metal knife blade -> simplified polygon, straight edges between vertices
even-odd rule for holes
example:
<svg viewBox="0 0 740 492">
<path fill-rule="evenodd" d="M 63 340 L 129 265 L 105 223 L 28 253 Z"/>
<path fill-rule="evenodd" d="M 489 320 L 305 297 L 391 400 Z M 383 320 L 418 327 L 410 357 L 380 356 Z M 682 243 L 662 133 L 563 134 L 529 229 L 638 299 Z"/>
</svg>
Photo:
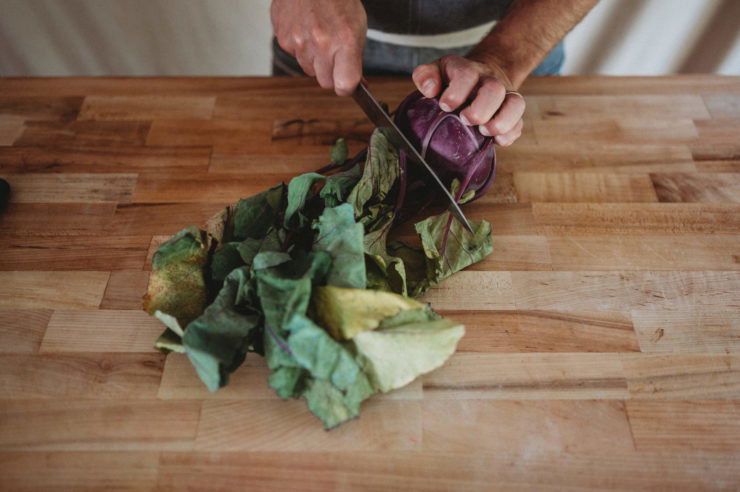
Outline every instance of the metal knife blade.
<svg viewBox="0 0 740 492">
<path fill-rule="evenodd" d="M 471 225 L 450 193 L 435 172 L 404 135 L 368 89 L 364 82 L 360 82 L 352 97 L 372 122 L 381 130 L 392 144 L 399 150 L 404 150 L 411 159 L 421 164 L 422 166 L 438 185 L 439 191 L 443 193 L 449 204 L 449 210 L 462 224 L 469 232 L 473 233 Z"/>
</svg>

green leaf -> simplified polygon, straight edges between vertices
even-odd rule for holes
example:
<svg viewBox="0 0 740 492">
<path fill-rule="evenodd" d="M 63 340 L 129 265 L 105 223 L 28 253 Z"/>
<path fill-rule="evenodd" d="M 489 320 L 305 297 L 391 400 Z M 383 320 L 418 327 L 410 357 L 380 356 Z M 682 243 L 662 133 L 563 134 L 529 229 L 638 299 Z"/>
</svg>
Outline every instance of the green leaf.
<svg viewBox="0 0 740 492">
<path fill-rule="evenodd" d="M 346 142 L 344 138 L 337 139 L 330 152 L 330 160 L 332 164 L 341 164 L 345 162 L 348 156 L 348 147 Z"/>
<path fill-rule="evenodd" d="M 231 271 L 245 264 L 245 263 L 238 249 L 240 244 L 239 242 L 227 242 L 217 251 L 214 254 L 211 261 L 211 278 L 219 287 Z M 247 240 L 255 241 L 249 238 Z"/>
<path fill-rule="evenodd" d="M 265 323 L 279 330 L 276 335 L 283 336 L 283 326 L 296 314 L 306 314 L 309 302 L 313 283 L 323 282 L 331 265 L 331 257 L 323 252 L 316 252 L 294 259 L 282 253 L 261 253 L 256 256 L 253 266 L 257 283 L 257 292 L 265 319 Z"/>
<path fill-rule="evenodd" d="M 152 260 L 153 271 L 150 276 L 146 294 L 144 298 L 144 308 L 150 314 L 160 311 L 176 318 L 182 327 L 203 312 L 207 298 L 204 274 L 204 269 L 207 262 L 210 245 L 207 235 L 196 227 L 191 226 L 180 231 L 159 247 Z"/>
<path fill-rule="evenodd" d="M 189 358 L 195 367 L 201 379 L 212 392 L 228 383 L 228 375 L 242 363 L 259 325 L 259 317 L 254 314 L 247 314 L 236 307 L 235 302 L 239 292 L 249 280 L 249 271 L 243 267 L 232 271 L 226 278 L 223 286 L 218 295 L 201 316 L 189 323 L 183 337 L 183 343 Z"/>
<path fill-rule="evenodd" d="M 315 173 L 307 173 L 296 177 L 291 180 L 288 186 L 287 197 L 287 206 L 283 223 L 286 228 L 302 228 L 309 224 L 306 214 L 301 213 L 311 197 L 317 194 L 316 184 L 324 181 L 326 178 L 322 175 Z"/>
<path fill-rule="evenodd" d="M 234 217 L 234 240 L 242 240 L 248 237 L 261 239 L 277 221 L 284 208 L 285 192 L 285 185 L 281 184 L 249 198 L 239 200 L 235 208 Z"/>
<path fill-rule="evenodd" d="M 327 177 L 319 195 L 324 201 L 325 207 L 334 207 L 346 201 L 348 196 L 359 180 L 362 175 L 361 166 L 357 165 L 348 170 L 340 172 Z"/>
<path fill-rule="evenodd" d="M 160 351 L 166 354 L 171 352 L 186 353 L 180 336 L 167 327 L 162 333 L 155 343 L 155 348 Z"/>
<path fill-rule="evenodd" d="M 318 223 L 315 227 L 318 231 L 318 236 L 313 247 L 313 251 L 322 251 L 328 253 L 332 259 L 326 282 L 330 285 L 352 288 L 365 288 L 366 280 L 363 241 L 363 225 L 355 222 L 352 207 L 346 203 L 334 208 L 326 208 L 319 218 Z"/>
<path fill-rule="evenodd" d="M 347 202 L 353 206 L 356 218 L 363 223 L 367 232 L 373 231 L 387 223 L 389 212 L 392 216 L 396 195 L 395 188 L 400 175 L 400 170 L 397 151 L 380 131 L 374 131 L 371 138 L 362 177 L 348 197 Z"/>
<path fill-rule="evenodd" d="M 301 397 L 305 389 L 305 385 L 307 372 L 301 367 L 280 366 L 272 372 L 268 378 L 268 385 L 273 388 L 281 398 L 286 399 L 290 397 L 297 398 Z"/>
<path fill-rule="evenodd" d="M 361 332 L 351 340 L 364 362 L 366 370 L 373 385 L 384 392 L 404 386 L 422 374 L 429 372 L 439 367 L 454 353 L 457 343 L 464 334 L 464 326 L 447 319 L 418 321 L 404 324 L 392 323 L 393 328 Z M 427 317 L 426 313 L 418 311 L 413 317 Z"/>
<path fill-rule="evenodd" d="M 355 358 L 348 350 L 329 336 L 326 332 L 304 316 L 296 315 L 289 324 L 290 336 L 288 342 L 293 355 L 302 367 L 312 376 L 306 379 L 307 389 L 303 394 L 306 398 L 310 410 L 323 421 L 327 430 L 359 414 L 361 402 L 373 394 L 375 390 Z"/>
<path fill-rule="evenodd" d="M 403 259 L 392 254 L 388 249 L 387 239 L 393 217 L 379 229 L 366 234 L 363 241 L 365 253 L 373 266 L 368 268 L 368 277 L 367 288 L 372 289 L 389 290 L 402 295 L 408 295 L 406 268 Z"/>
<path fill-rule="evenodd" d="M 455 273 L 481 260 L 492 252 L 491 227 L 487 221 L 472 222 L 473 233 L 468 232 L 459 221 L 453 219 L 449 211 L 438 215 L 430 217 L 415 224 L 415 229 L 421 238 L 424 251 L 427 261 L 427 275 L 426 282 L 422 282 L 417 288 L 413 295 L 418 295 L 428 288 Z"/>
</svg>

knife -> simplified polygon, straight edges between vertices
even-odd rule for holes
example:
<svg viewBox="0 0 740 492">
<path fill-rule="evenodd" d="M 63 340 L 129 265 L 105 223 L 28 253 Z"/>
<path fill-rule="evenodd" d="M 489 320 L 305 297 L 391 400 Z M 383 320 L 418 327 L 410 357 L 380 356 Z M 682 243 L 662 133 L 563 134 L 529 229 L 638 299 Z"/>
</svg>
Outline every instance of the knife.
<svg viewBox="0 0 740 492">
<path fill-rule="evenodd" d="M 405 136 L 371 93 L 363 81 L 357 87 L 352 97 L 375 126 L 381 130 L 389 141 L 399 150 L 404 150 L 411 159 L 421 164 L 422 166 L 433 179 L 442 193 L 449 203 L 449 210 L 462 224 L 469 232 L 473 233 L 473 229 L 457 203 L 435 172 Z"/>
</svg>

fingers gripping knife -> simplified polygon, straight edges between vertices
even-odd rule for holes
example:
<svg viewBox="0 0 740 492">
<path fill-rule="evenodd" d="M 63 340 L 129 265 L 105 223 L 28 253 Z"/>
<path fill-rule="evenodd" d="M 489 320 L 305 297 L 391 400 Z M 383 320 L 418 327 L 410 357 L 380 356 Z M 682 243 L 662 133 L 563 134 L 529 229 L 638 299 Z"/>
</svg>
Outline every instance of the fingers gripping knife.
<svg viewBox="0 0 740 492">
<path fill-rule="evenodd" d="M 462 224 L 469 232 L 473 232 L 471 225 L 454 199 L 435 172 L 404 135 L 368 89 L 364 82 L 361 81 L 353 95 L 354 99 L 371 121 L 383 132 L 386 137 L 397 149 L 405 151 L 409 158 L 422 166 L 432 178 L 438 187 L 438 191 L 449 201 L 449 210 Z"/>
</svg>

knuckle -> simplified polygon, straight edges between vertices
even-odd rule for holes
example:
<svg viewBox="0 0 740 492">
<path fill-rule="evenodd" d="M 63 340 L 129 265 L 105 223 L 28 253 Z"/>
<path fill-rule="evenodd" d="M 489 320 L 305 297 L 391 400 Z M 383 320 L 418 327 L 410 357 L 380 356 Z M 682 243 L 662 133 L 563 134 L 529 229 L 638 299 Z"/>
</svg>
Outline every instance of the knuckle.
<svg viewBox="0 0 740 492">
<path fill-rule="evenodd" d="M 292 45 L 295 51 L 297 52 L 301 51 L 305 48 L 306 44 L 305 39 L 304 37 L 298 34 L 296 34 L 292 36 Z"/>
<path fill-rule="evenodd" d="M 343 26 L 336 31 L 335 36 L 338 42 L 343 44 L 352 43 L 356 41 L 357 37 L 355 30 L 348 26 Z"/>
<path fill-rule="evenodd" d="M 458 77 L 468 82 L 475 81 L 477 80 L 479 75 L 476 69 L 469 65 L 461 65 L 455 69 L 457 77 Z"/>
<path fill-rule="evenodd" d="M 461 96 L 455 93 L 451 94 L 448 94 L 443 98 L 445 103 L 447 103 L 450 107 L 455 108 L 462 104 L 464 101 L 464 97 Z"/>
<path fill-rule="evenodd" d="M 490 125 L 490 129 L 494 132 L 492 133 L 499 135 L 506 133 L 508 129 L 507 125 L 504 122 L 500 121 L 495 121 Z"/>
<path fill-rule="evenodd" d="M 486 90 L 489 91 L 492 96 L 501 101 L 505 98 L 506 94 L 506 89 L 501 83 L 496 80 L 493 80 L 486 84 Z"/>
<path fill-rule="evenodd" d="M 311 31 L 311 38 L 313 42 L 318 48 L 322 49 L 328 47 L 330 43 L 331 39 L 324 29 L 318 27 L 314 27 Z"/>
</svg>

